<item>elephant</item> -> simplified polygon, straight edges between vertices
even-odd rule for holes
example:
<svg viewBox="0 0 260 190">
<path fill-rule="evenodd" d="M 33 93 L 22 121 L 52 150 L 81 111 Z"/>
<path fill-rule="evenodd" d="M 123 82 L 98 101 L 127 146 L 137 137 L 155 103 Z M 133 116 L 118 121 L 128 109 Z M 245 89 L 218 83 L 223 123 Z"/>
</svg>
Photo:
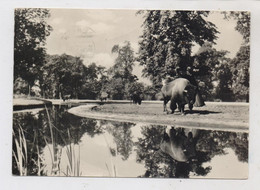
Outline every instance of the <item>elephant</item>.
<svg viewBox="0 0 260 190">
<path fill-rule="evenodd" d="M 184 114 L 184 110 L 185 104 L 188 104 L 189 105 L 189 109 L 192 110 L 193 106 L 194 102 L 195 103 L 197 91 L 197 87 L 191 84 L 190 83 L 187 79 L 183 78 L 178 78 L 166 84 L 162 87 L 161 91 L 163 95 L 163 103 L 164 111 L 166 111 L 168 113 L 166 105 L 171 99 L 170 107 L 173 114 L 178 105 L 178 107 L 179 111 L 183 114 Z"/>
<path fill-rule="evenodd" d="M 198 130 L 194 129 L 190 129 L 178 128 L 171 127 L 171 128 L 168 132 L 164 132 L 163 138 L 160 144 L 160 150 L 170 156 L 175 160 L 179 162 L 187 162 L 190 160 L 195 160 L 196 156 L 196 142 L 197 142 L 196 138 L 198 135 Z"/>
</svg>

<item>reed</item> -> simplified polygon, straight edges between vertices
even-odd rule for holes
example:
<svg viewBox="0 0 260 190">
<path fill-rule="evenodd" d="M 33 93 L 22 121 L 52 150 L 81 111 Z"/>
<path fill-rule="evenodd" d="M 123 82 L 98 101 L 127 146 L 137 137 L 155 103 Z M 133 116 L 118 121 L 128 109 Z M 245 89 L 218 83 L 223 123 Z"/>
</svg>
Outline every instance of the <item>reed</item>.
<svg viewBox="0 0 260 190">
<path fill-rule="evenodd" d="M 75 149 L 75 145 L 72 144 L 71 139 L 70 132 L 68 128 L 68 136 L 70 144 L 65 147 L 66 149 L 67 162 L 66 171 L 64 174 L 67 176 L 81 176 L 82 172 L 80 170 L 80 147 L 76 156 Z"/>
<path fill-rule="evenodd" d="M 42 175 L 45 166 L 42 165 L 43 161 L 42 162 L 43 158 L 40 154 L 38 143 L 34 141 L 36 140 L 37 142 L 37 138 L 38 134 L 34 133 L 34 140 L 32 144 L 33 145 L 30 149 L 25 138 L 24 131 L 21 126 L 22 125 L 18 125 L 17 131 L 18 135 L 15 134 L 14 129 L 13 130 L 13 135 L 14 145 L 12 146 L 15 146 L 12 151 L 13 156 L 19 173 L 19 175 L 24 176 L 30 175 L 29 165 L 33 163 L 34 163 L 36 167 L 37 175 Z M 32 156 L 32 152 L 34 151 L 34 145 L 36 148 L 37 153 L 37 157 L 36 159 Z"/>
<path fill-rule="evenodd" d="M 49 112 L 46 106 L 45 105 L 46 115 L 47 113 L 48 124 L 51 136 L 51 142 L 48 143 L 45 136 L 44 138 L 46 145 L 49 150 L 52 164 L 51 174 L 49 175 L 59 175 L 60 173 L 60 160 L 61 154 L 58 154 L 59 150 L 56 145 L 56 141 L 54 137 L 54 129 L 55 127 L 52 122 L 51 119 Z M 51 147 L 50 145 L 51 143 Z"/>
<path fill-rule="evenodd" d="M 117 173 L 116 170 L 117 172 L 116 166 L 113 161 L 113 155 L 111 153 L 111 149 L 112 149 L 107 140 L 105 135 L 103 134 L 104 139 L 106 143 L 108 152 L 109 152 L 110 158 L 110 164 L 112 172 L 113 173 L 111 173 L 107 163 L 105 161 L 106 168 L 108 172 L 110 177 L 117 177 Z M 117 149 L 116 147 L 115 156 L 118 156 Z"/>
<path fill-rule="evenodd" d="M 61 148 L 57 148 L 57 144 L 55 139 L 54 136 L 54 129 L 58 134 L 64 142 L 66 144 L 67 142 L 64 137 L 61 131 L 56 128 L 53 124 L 49 113 L 47 109 L 45 107 L 46 111 L 48 120 L 48 126 L 50 131 L 51 137 L 51 142 L 48 143 L 46 138 L 44 137 L 45 142 L 48 149 L 49 149 L 52 165 L 51 175 L 59 175 L 62 173 L 66 176 L 81 176 L 80 165 L 80 148 L 77 155 L 74 147 L 76 146 L 71 143 L 71 137 L 69 129 L 68 129 L 67 133 L 68 137 L 69 145 L 65 146 L 65 156 L 67 157 L 67 161 L 65 163 L 66 167 L 65 171 L 61 171 L 60 164 L 61 164 L 62 150 Z"/>
<path fill-rule="evenodd" d="M 44 159 L 41 154 L 39 148 L 38 143 L 39 137 L 38 133 L 34 133 L 33 144 L 32 142 L 33 147 L 28 151 L 28 145 L 25 138 L 24 131 L 20 125 L 18 128 L 13 129 L 13 149 L 12 154 L 19 173 L 19 175 L 23 176 L 30 175 L 28 166 L 32 162 L 34 165 L 38 176 L 42 175 L 47 175 L 54 176 L 58 176 L 62 173 L 66 176 L 81 176 L 82 174 L 80 167 L 80 147 L 77 153 L 75 146 L 72 142 L 71 134 L 70 134 L 69 128 L 67 132 L 68 138 L 69 139 L 65 140 L 64 135 L 53 123 L 53 121 L 47 107 L 45 107 L 46 112 L 47 116 L 47 122 L 46 126 L 50 133 L 50 138 L 46 138 L 46 134 L 40 132 L 46 145 L 46 147 L 49 151 L 51 160 L 51 171 L 49 172 L 44 168 L 48 165 L 44 164 Z M 55 137 L 59 135 L 66 145 L 69 140 L 69 145 L 65 146 L 65 154 L 66 162 L 64 159 L 63 164 L 65 163 L 65 168 L 66 168 L 63 172 L 60 167 L 62 155 L 62 149 L 57 143 Z M 29 156 L 32 151 L 36 151 L 38 157 Z"/>
<path fill-rule="evenodd" d="M 43 160 L 43 159 L 40 153 L 38 143 L 36 146 L 37 153 L 38 157 L 37 155 L 37 161 L 34 160 L 35 164 L 37 167 L 37 175 L 40 176 L 42 175 L 42 173 L 44 170 L 46 166 L 47 165 L 42 166 Z"/>
<path fill-rule="evenodd" d="M 20 175 L 22 176 L 26 176 L 27 174 L 28 156 L 27 145 L 23 130 L 19 124 L 18 133 L 18 138 L 13 130 L 13 137 L 16 149 L 16 153 L 13 149 L 12 153 L 14 157 L 15 161 L 16 164 Z"/>
</svg>

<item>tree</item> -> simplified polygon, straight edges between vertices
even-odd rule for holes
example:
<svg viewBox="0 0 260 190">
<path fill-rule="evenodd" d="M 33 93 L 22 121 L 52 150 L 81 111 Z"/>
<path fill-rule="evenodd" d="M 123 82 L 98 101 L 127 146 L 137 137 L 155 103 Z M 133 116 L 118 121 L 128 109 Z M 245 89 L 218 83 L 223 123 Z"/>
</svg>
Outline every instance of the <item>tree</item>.
<svg viewBox="0 0 260 190">
<path fill-rule="evenodd" d="M 81 88 L 84 83 L 86 74 L 83 72 L 86 70 L 85 65 L 84 65 L 82 60 L 78 57 L 69 56 L 69 55 L 64 54 L 60 56 L 56 55 L 52 56 L 47 56 L 46 61 L 46 65 L 44 65 L 43 70 L 43 79 L 42 90 L 51 98 L 61 98 L 65 94 L 70 94 L 72 97 L 77 98 L 82 89 Z"/>
<path fill-rule="evenodd" d="M 130 42 L 126 41 L 123 46 L 115 45 L 112 49 L 112 53 L 116 54 L 117 56 L 115 60 L 115 64 L 109 69 L 108 70 L 108 76 L 110 76 L 107 81 L 109 81 L 104 89 L 106 91 L 111 95 L 113 99 L 125 99 L 129 98 L 129 91 L 131 88 L 132 83 L 136 82 L 139 79 L 134 75 L 132 73 L 135 59 L 134 55 L 134 51 L 132 50 Z"/>
<path fill-rule="evenodd" d="M 229 53 L 223 50 L 219 51 L 212 47 L 213 43 L 204 43 L 193 57 L 194 57 L 194 61 L 193 68 L 194 68 L 193 75 L 200 81 L 199 84 L 202 94 L 206 96 L 208 100 L 213 100 L 217 98 L 224 101 L 231 100 L 232 96 L 231 86 L 233 81 L 231 80 L 232 76 L 229 65 L 230 59 L 225 56 Z"/>
<path fill-rule="evenodd" d="M 116 53 L 117 55 L 114 66 L 110 69 L 110 72 L 113 73 L 115 78 L 122 78 L 124 82 L 132 81 L 133 80 L 133 76 L 132 73 L 135 59 L 134 56 L 134 51 L 132 50 L 130 42 L 126 41 L 124 46 L 114 45 L 112 49 L 112 53 Z"/>
<path fill-rule="evenodd" d="M 232 89 L 232 74 L 230 68 L 229 62 L 224 62 L 220 64 L 219 64 L 215 70 L 215 76 L 218 80 L 217 81 L 217 86 L 214 88 L 216 88 L 214 98 L 219 99 L 223 101 L 231 101 L 234 99 Z"/>
<path fill-rule="evenodd" d="M 230 65 L 231 65 L 232 79 L 232 89 L 237 99 L 242 100 L 247 100 L 245 101 L 249 102 L 249 73 L 250 53 L 250 46 L 248 45 L 242 45 L 237 53 L 235 58 L 231 60 Z"/>
<path fill-rule="evenodd" d="M 147 85 L 149 86 L 145 86 L 144 91 L 144 99 L 147 100 L 158 100 L 163 97 L 158 97 L 158 92 L 156 88 L 152 85 Z"/>
<path fill-rule="evenodd" d="M 244 42 L 241 46 L 235 58 L 231 60 L 230 64 L 231 66 L 231 70 L 233 75 L 232 79 L 233 81 L 232 86 L 233 92 L 235 95 L 237 99 L 249 101 L 249 73 L 250 51 L 250 13 L 248 12 L 232 12 L 228 14 L 224 12 L 226 20 L 227 19 L 232 18 L 236 20 L 237 22 L 235 29 L 243 36 Z"/>
<path fill-rule="evenodd" d="M 43 66 L 46 54 L 44 46 L 45 45 L 46 37 L 49 36 L 52 29 L 51 26 L 46 23 L 46 19 L 50 16 L 49 10 L 45 9 L 35 9 L 29 8 L 31 9 L 15 9 L 15 31 L 14 42 L 14 81 L 20 77 L 28 83 L 29 87 L 29 92 L 35 81 L 40 79 L 42 74 L 41 67 Z"/>
<path fill-rule="evenodd" d="M 116 100 L 120 100 L 124 99 L 126 93 L 125 92 L 125 87 L 124 82 L 122 78 L 113 78 L 109 80 L 109 82 L 105 88 L 105 91 L 109 93 L 107 94 L 110 94 L 111 98 Z"/>
<path fill-rule="evenodd" d="M 140 96 L 142 99 L 143 97 L 144 92 L 144 88 L 145 88 L 143 83 L 136 81 L 131 83 L 127 86 L 127 88 L 128 96 L 130 97 L 134 94 Z"/>
<path fill-rule="evenodd" d="M 48 98 L 61 98 L 65 95 L 71 95 L 72 98 L 86 99 L 96 99 L 105 84 L 107 79 L 105 67 L 98 66 L 94 63 L 87 66 L 84 65 L 82 60 L 78 57 L 62 54 L 64 55 L 54 55 L 46 57 L 46 63 L 43 68 L 43 75 L 42 90 Z"/>
<path fill-rule="evenodd" d="M 250 40 L 250 21 L 251 15 L 250 17 L 250 12 L 242 11 L 232 11 L 230 12 L 221 12 L 224 14 L 224 18 L 228 20 L 231 19 L 233 19 L 237 21 L 235 29 L 243 36 L 244 42 L 245 44 L 249 44 Z"/>
<path fill-rule="evenodd" d="M 215 25 L 205 19 L 210 13 L 206 11 L 187 11 L 153 10 L 147 11 L 139 11 L 138 14 L 144 14 L 143 33 L 141 37 L 138 61 L 144 66 L 143 75 L 150 78 L 155 86 L 161 87 L 161 80 L 167 76 L 176 77 L 184 77 L 187 75 L 187 71 L 193 69 L 193 60 L 191 56 L 191 50 L 194 43 L 202 45 L 206 42 L 213 42 L 217 38 L 216 35 L 218 32 Z"/>
<path fill-rule="evenodd" d="M 79 98 L 96 99 L 100 94 L 107 82 L 107 77 L 105 68 L 101 66 L 98 66 L 94 63 L 91 64 L 84 68 L 84 78 L 85 76 L 84 82 L 80 91 Z"/>
</svg>

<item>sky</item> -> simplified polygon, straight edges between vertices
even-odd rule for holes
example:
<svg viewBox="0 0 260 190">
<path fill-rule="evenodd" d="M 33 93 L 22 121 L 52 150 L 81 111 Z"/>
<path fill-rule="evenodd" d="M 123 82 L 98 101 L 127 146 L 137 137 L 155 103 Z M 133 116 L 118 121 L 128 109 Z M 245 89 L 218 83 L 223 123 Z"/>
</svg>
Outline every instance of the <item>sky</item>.
<svg viewBox="0 0 260 190">
<path fill-rule="evenodd" d="M 50 54 L 58 54 L 65 53 L 76 56 L 80 56 L 83 58 L 86 65 L 92 62 L 108 67 L 112 66 L 114 57 L 111 52 L 112 47 L 117 44 L 121 45 L 126 41 L 130 41 L 133 49 L 137 52 L 138 46 L 138 38 L 141 34 L 142 30 L 141 28 L 142 20 L 142 16 L 135 16 L 136 11 L 118 10 L 88 10 L 54 9 L 51 12 L 51 16 L 48 23 L 54 28 L 47 40 L 47 52 Z"/>
<path fill-rule="evenodd" d="M 117 44 L 123 45 L 125 41 L 130 41 L 131 45 L 136 53 L 138 50 L 138 42 L 142 33 L 142 27 L 143 19 L 142 15 L 136 15 L 136 10 L 130 10 L 88 9 L 51 9 L 51 15 L 47 22 L 54 28 L 49 37 L 47 37 L 46 46 L 48 54 L 61 54 L 65 53 L 74 56 L 80 56 L 86 66 L 94 61 L 97 65 L 101 65 L 107 68 L 111 67 L 114 63 L 115 56 L 111 52 L 112 47 Z M 233 58 L 238 50 L 242 42 L 242 36 L 235 30 L 236 22 L 233 20 L 224 20 L 223 15 L 218 12 L 213 12 L 207 19 L 212 22 L 217 26 L 219 32 L 215 47 L 218 50 L 227 50 L 230 52 L 228 57 Z M 140 80 L 145 83 L 149 83 L 149 80 L 142 78 L 141 75 L 142 67 L 136 63 L 134 68 L 133 73 L 137 75 Z M 193 52 L 194 54 L 198 50 L 199 46 L 194 46 Z"/>
</svg>

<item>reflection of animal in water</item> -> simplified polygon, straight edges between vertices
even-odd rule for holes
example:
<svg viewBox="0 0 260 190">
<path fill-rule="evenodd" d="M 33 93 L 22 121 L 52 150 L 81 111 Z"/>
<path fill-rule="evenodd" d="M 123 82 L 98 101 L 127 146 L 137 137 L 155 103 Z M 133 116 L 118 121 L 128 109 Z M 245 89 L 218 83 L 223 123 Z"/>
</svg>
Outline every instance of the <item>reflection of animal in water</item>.
<svg viewBox="0 0 260 190">
<path fill-rule="evenodd" d="M 62 99 L 64 100 L 62 101 L 69 100 L 71 97 L 71 95 L 64 95 Z"/>
<path fill-rule="evenodd" d="M 108 94 L 105 92 L 101 92 L 100 97 L 101 102 L 102 101 L 106 101 L 108 97 Z"/>
<path fill-rule="evenodd" d="M 165 131 L 162 142 L 161 141 L 160 147 L 161 151 L 167 154 L 173 158 L 175 160 L 181 162 L 186 162 L 195 157 L 196 153 L 195 144 L 196 146 L 196 141 L 195 139 L 197 135 L 198 131 L 194 129 L 192 130 L 185 129 L 181 128 L 176 128 L 176 130 L 173 126 L 168 132 Z"/>
<path fill-rule="evenodd" d="M 164 110 L 165 111 L 167 112 L 167 108 L 166 106 L 169 100 L 170 101 L 171 100 L 170 108 L 171 108 L 173 114 L 178 105 L 179 110 L 183 115 L 184 113 L 184 108 L 185 104 L 188 104 L 189 105 L 189 109 L 192 110 L 196 95 L 197 89 L 197 87 L 191 84 L 190 83 L 187 79 L 181 78 L 179 78 L 167 83 L 162 87 L 161 91 L 163 95 L 164 103 L 163 102 Z"/>
<path fill-rule="evenodd" d="M 141 105 L 142 100 L 141 95 L 134 93 L 131 97 L 131 98 L 133 102 L 133 104 L 137 104 Z"/>
</svg>

